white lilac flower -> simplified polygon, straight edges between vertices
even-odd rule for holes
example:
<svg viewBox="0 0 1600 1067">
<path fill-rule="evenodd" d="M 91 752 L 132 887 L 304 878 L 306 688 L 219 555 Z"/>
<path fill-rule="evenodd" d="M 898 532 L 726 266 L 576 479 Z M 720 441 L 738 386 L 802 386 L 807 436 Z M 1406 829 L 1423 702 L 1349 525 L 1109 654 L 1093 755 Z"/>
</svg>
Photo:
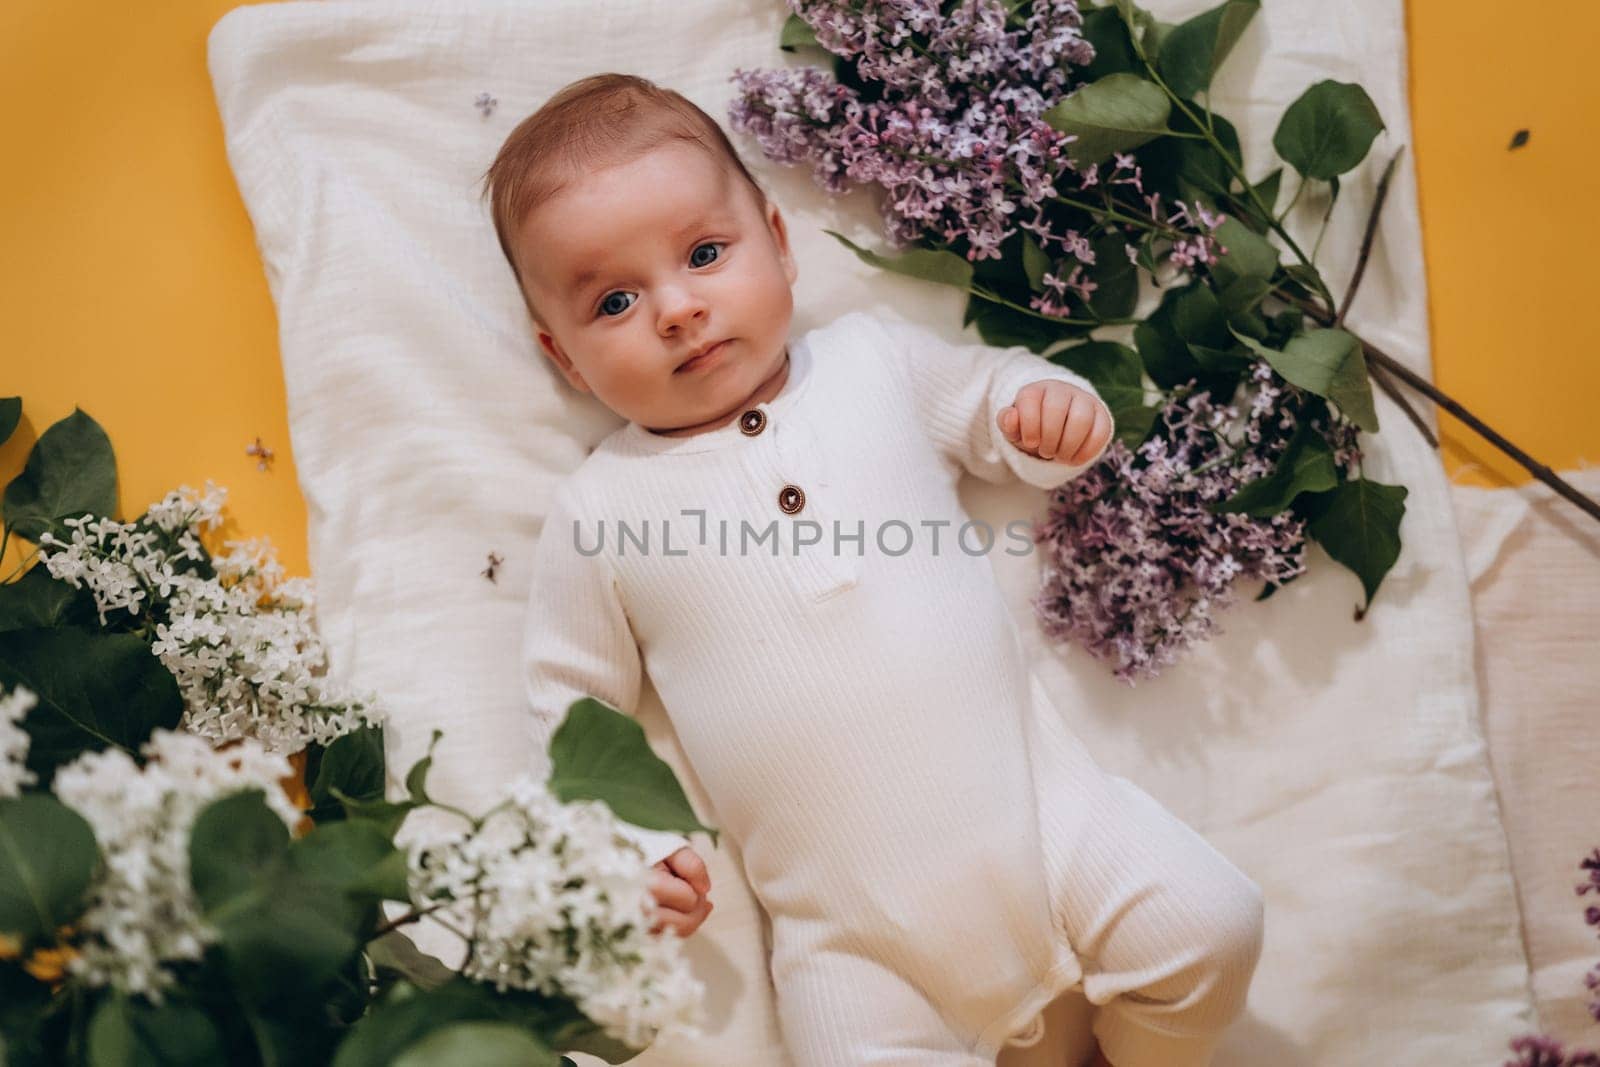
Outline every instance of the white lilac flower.
<svg viewBox="0 0 1600 1067">
<path fill-rule="evenodd" d="M 293 772 L 288 760 L 248 740 L 219 752 L 199 736 L 158 729 L 141 749 L 148 759 L 142 769 L 127 752 L 115 748 L 84 754 L 57 770 L 51 786 L 57 798 L 87 819 L 102 852 L 104 866 L 91 888 L 90 904 L 79 924 L 78 954 L 69 960 L 68 970 L 94 986 L 112 986 L 127 994 L 142 994 L 159 1004 L 174 980 L 170 965 L 200 959 L 216 933 L 204 920 L 190 882 L 189 851 L 191 829 L 198 814 L 213 801 L 246 789 L 261 788 L 270 809 L 292 829 L 301 816 L 279 783 Z"/>
<path fill-rule="evenodd" d="M 9 695 L 0 695 L 0 798 L 18 796 L 23 786 L 36 782 L 36 774 L 26 769 L 25 763 L 29 747 L 29 737 L 21 725 L 26 713 L 38 703 L 35 694 L 25 687 L 17 686 Z"/>
<path fill-rule="evenodd" d="M 436 915 L 472 939 L 473 947 L 461 973 L 502 989 L 515 988 L 571 997 L 582 1011 L 618 1039 L 640 1048 L 668 1029 L 694 1039 L 700 1032 L 704 985 L 692 976 L 676 933 L 649 934 L 657 906 L 648 888 L 650 873 L 637 846 L 617 833 L 615 816 L 599 801 L 560 802 L 543 783 L 527 775 L 512 785 L 510 799 L 485 817 L 477 830 L 437 830 L 424 833 L 409 846 L 412 897 L 419 908 L 450 900 Z"/>
<path fill-rule="evenodd" d="M 184 727 L 217 743 L 250 736 L 275 752 L 294 752 L 313 742 L 322 744 L 382 718 L 366 702 L 339 692 L 326 680 L 326 650 L 314 627 L 314 598 L 309 580 L 287 578 L 266 540 L 228 541 L 207 569 L 200 534 L 219 525 L 226 491 L 208 483 L 203 494 L 184 486 L 149 508 L 143 520 L 128 524 L 105 518 L 67 519 L 68 542 L 46 533 L 41 539 L 44 565 L 54 577 L 92 592 L 103 625 L 114 612 L 127 611 L 152 643 L 152 650 L 176 679 L 185 702 Z"/>
</svg>

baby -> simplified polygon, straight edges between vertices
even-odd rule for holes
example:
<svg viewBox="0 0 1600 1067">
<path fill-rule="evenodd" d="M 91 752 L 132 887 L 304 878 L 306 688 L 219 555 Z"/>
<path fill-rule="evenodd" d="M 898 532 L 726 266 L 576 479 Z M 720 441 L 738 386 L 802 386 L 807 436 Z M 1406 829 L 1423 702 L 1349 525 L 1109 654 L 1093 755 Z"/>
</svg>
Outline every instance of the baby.
<svg viewBox="0 0 1600 1067">
<path fill-rule="evenodd" d="M 1225 1027 L 1241 1013 L 1262 944 L 1260 888 L 1146 792 L 1098 768 L 1033 676 L 988 560 L 993 529 L 970 521 L 956 497 L 961 473 L 1048 489 L 1082 473 L 1106 450 L 1114 420 L 1088 381 L 1024 349 L 949 344 L 929 329 L 858 311 L 791 338 L 795 265 L 784 221 L 711 118 L 683 97 L 635 77 L 606 74 L 570 84 L 512 132 L 486 176 L 498 237 L 526 300 L 541 348 L 565 380 L 626 419 L 555 491 L 537 549 L 523 664 L 540 752 L 571 702 L 589 694 L 631 714 L 648 670 L 719 825 L 737 842 L 751 887 L 770 923 L 770 967 L 784 1042 L 799 1067 L 993 1067 L 1004 1045 L 1038 1041 L 1046 1005 L 1075 986 L 1095 1005 L 1096 1062 L 1124 1067 L 1186 1067 L 1210 1063 Z M 655 867 L 662 925 L 690 934 L 711 911 L 706 867 L 682 835 L 631 830 Z M 1008 525 L 1009 552 L 1028 550 L 1027 522 Z"/>
</svg>

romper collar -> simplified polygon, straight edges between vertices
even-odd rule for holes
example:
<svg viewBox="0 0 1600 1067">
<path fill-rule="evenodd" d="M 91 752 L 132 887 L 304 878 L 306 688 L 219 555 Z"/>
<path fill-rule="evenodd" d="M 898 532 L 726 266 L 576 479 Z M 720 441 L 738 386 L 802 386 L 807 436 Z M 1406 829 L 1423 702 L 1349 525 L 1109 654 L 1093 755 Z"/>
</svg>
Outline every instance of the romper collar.
<svg viewBox="0 0 1600 1067">
<path fill-rule="evenodd" d="M 722 427 L 691 436 L 669 436 L 652 433 L 632 420 L 617 432 L 617 441 L 629 450 L 654 454 L 679 454 L 705 452 L 748 439 L 740 428 L 740 421 L 737 416 Z M 771 418 L 788 413 L 809 384 L 813 374 L 812 355 L 807 337 L 803 336 L 788 341 L 790 367 L 784 386 L 776 396 L 744 410 L 761 409 Z"/>
</svg>

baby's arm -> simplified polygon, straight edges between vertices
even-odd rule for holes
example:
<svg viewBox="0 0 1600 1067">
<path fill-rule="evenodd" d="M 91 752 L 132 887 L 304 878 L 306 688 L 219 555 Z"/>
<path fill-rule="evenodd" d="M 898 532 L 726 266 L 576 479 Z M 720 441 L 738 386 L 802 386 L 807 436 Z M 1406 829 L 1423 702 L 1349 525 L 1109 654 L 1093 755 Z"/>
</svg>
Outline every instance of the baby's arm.
<svg viewBox="0 0 1600 1067">
<path fill-rule="evenodd" d="M 1039 488 L 1051 489 L 1079 476 L 1101 458 L 1114 433 L 1114 419 L 1089 380 L 1036 354 L 1023 346 L 998 347 L 977 342 L 951 343 L 931 328 L 874 315 L 886 333 L 886 344 L 913 394 L 925 429 L 938 448 L 963 468 L 987 482 L 1002 483 L 1017 478 Z M 1052 448 L 1066 437 L 1067 453 L 1058 453 Z"/>
<path fill-rule="evenodd" d="M 642 667 L 636 644 L 604 553 L 586 556 L 577 550 L 573 530 L 574 517 L 580 514 L 565 484 L 558 486 L 536 547 L 521 661 L 537 759 L 547 775 L 549 741 L 573 702 L 589 695 L 633 716 L 642 686 Z M 652 890 L 668 924 L 687 937 L 710 910 L 709 883 L 703 863 L 682 834 L 639 827 L 618 821 L 618 831 L 641 847 L 647 863 L 656 868 Z M 587 522 L 582 528 L 584 544 L 593 544 L 594 530 Z"/>
</svg>

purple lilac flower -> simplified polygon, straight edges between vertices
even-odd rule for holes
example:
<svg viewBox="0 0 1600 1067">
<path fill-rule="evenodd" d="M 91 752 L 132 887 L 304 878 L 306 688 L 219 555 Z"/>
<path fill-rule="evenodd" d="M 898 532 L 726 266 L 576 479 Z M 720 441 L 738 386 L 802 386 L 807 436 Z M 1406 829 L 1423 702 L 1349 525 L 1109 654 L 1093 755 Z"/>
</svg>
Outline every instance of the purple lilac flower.
<svg viewBox="0 0 1600 1067">
<path fill-rule="evenodd" d="M 1212 514 L 1206 505 L 1230 497 L 1242 485 L 1271 473 L 1301 418 L 1308 395 L 1279 378 L 1265 361 L 1251 366 L 1248 384 L 1254 390 L 1242 430 L 1230 437 L 1242 414 L 1187 383 L 1160 412 L 1158 428 L 1134 451 L 1114 440 L 1100 463 L 1053 492 L 1048 515 L 1034 530 L 1044 558 L 1041 589 L 1032 603 L 1045 633 L 1059 640 L 1072 639 L 1112 666 L 1115 677 L 1133 686 L 1140 677 L 1155 677 L 1189 646 L 1221 630 L 1215 615 L 1236 601 L 1235 582 L 1260 578 L 1280 585 L 1305 571 L 1305 522 L 1289 511 L 1260 520 L 1241 513 Z M 1335 416 L 1313 418 L 1312 425 L 1332 447 L 1336 464 L 1353 474 L 1360 458 L 1354 424 Z"/>
<path fill-rule="evenodd" d="M 1117 151 L 1108 163 L 1077 166 L 1066 151 L 1075 138 L 1051 128 L 1042 115 L 1076 88 L 1075 69 L 1094 60 L 1075 0 L 1035 0 L 1020 27 L 1011 26 L 1002 0 L 958 0 L 948 15 L 938 0 L 788 0 L 822 47 L 855 65 L 849 86 L 816 66 L 734 72 L 739 92 L 729 110 L 731 127 L 756 139 L 766 157 L 786 165 L 809 164 L 816 182 L 833 195 L 859 184 L 881 187 L 880 210 L 891 245 L 959 248 L 970 262 L 1000 257 L 1003 243 L 1022 229 L 1049 259 L 1028 305 L 1041 315 L 1070 318 L 1097 289 L 1088 272 L 1096 260 L 1090 235 L 1068 225 L 1058 205 L 1065 202 L 1123 241 L 1124 252 L 1137 266 L 1145 237 L 1168 241 L 1167 264 L 1189 272 L 1213 266 L 1222 251 L 1213 234 L 1223 218 L 1198 203 L 1164 205 L 1160 193 L 1146 190 L 1135 155 Z M 1205 505 L 1270 472 L 1296 424 L 1305 397 L 1261 363 L 1252 370 L 1253 395 L 1244 431 L 1232 440 L 1223 431 L 1240 413 L 1190 389 L 1162 412 L 1163 426 L 1134 452 L 1115 442 L 1100 463 L 1057 494 L 1039 538 L 1048 545 L 1047 584 L 1036 605 L 1047 633 L 1081 640 L 1125 681 L 1157 673 L 1190 644 L 1217 630 L 1212 613 L 1232 602 L 1231 584 L 1244 577 L 1283 583 L 1304 570 L 1304 523 L 1289 513 L 1265 519 L 1209 513 Z M 1356 469 L 1355 428 L 1339 415 L 1321 431 L 1345 470 Z M 1146 265 L 1159 263 L 1152 243 Z M 1105 218 L 1109 202 L 1121 219 Z"/>
<path fill-rule="evenodd" d="M 1580 862 L 1581 869 L 1588 871 L 1588 881 L 1578 885 L 1575 890 L 1580 896 L 1592 891 L 1600 897 L 1600 848 L 1596 848 L 1592 854 Z M 1598 964 L 1585 975 L 1585 986 L 1592 992 L 1600 989 L 1600 964 Z M 1590 905 L 1585 910 L 1584 916 L 1586 924 L 1600 928 L 1600 906 Z M 1600 1022 L 1600 994 L 1588 1004 L 1589 1013 Z"/>
<path fill-rule="evenodd" d="M 1528 1034 L 1513 1038 L 1510 1043 L 1511 1051 L 1519 1054 L 1519 1059 L 1505 1062 L 1504 1067 L 1600 1067 L 1600 1053 L 1587 1050 L 1575 1050 L 1568 1054 L 1561 1042 L 1544 1036 Z"/>
<path fill-rule="evenodd" d="M 1077 0 L 1036 0 L 1020 28 L 1007 28 L 1007 6 L 999 0 L 961 0 L 945 15 L 938 0 L 882 0 L 861 6 L 845 0 L 789 0 L 789 7 L 811 27 L 821 47 L 854 62 L 859 79 L 882 88 L 878 99 L 869 100 L 816 66 L 734 72 L 739 91 L 728 112 L 732 128 L 755 138 L 766 156 L 785 165 L 809 164 L 817 184 L 836 195 L 857 184 L 881 186 L 885 193 L 879 204 L 889 242 L 899 250 L 919 242 L 937 247 L 963 242 L 970 262 L 1001 257 L 1000 246 L 1019 229 L 1031 232 L 1052 260 L 1044 292 L 1033 295 L 1030 306 L 1041 314 L 1070 317 L 1070 299 L 1086 304 L 1095 287 L 1081 271 L 1095 262 L 1087 238 L 1049 215 L 1055 201 L 1065 195 L 1099 207 L 1103 192 L 1086 189 L 1129 185 L 1142 194 L 1142 177 L 1131 153 L 1117 153 L 1113 164 L 1074 166 L 1064 149 L 1075 137 L 1051 128 L 1041 116 L 1075 88 L 1073 70 L 1094 60 L 1094 47 L 1082 37 Z M 1166 213 L 1154 193 L 1148 198 L 1149 224 L 1173 242 L 1173 263 L 1184 268 L 1216 262 L 1213 228 L 1222 220 L 1197 205 Z M 1128 234 L 1127 226 L 1107 225 L 1107 232 Z"/>
</svg>

